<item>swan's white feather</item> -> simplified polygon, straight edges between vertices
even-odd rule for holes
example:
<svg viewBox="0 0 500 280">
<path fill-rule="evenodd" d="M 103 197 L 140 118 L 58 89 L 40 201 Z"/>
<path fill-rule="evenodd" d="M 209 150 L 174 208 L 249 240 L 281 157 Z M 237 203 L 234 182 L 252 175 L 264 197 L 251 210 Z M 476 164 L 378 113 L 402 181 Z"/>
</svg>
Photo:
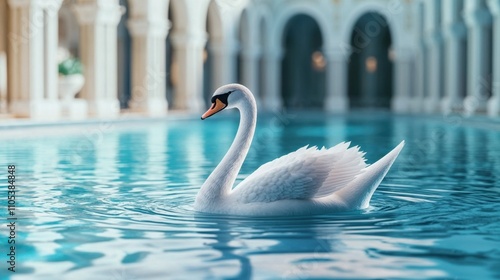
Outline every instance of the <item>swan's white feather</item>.
<svg viewBox="0 0 500 280">
<path fill-rule="evenodd" d="M 349 148 L 350 142 L 343 142 L 329 149 L 312 147 L 304 147 L 261 166 L 232 190 L 232 187 L 250 146 L 256 124 L 256 105 L 252 94 L 248 88 L 238 84 L 231 84 L 219 87 L 213 97 L 224 96 L 228 108 L 237 108 L 241 111 L 240 125 L 235 140 L 221 162 L 203 184 L 195 200 L 194 208 L 199 211 L 213 213 L 258 216 L 271 216 L 316 214 L 364 208 L 368 206 L 374 192 L 400 153 L 404 145 L 404 141 L 383 157 L 368 167 L 365 162 L 364 155 L 357 146 Z M 216 113 L 212 108 L 204 114 L 205 118 Z"/>
<path fill-rule="evenodd" d="M 330 195 L 344 187 L 358 175 L 366 166 L 364 158 L 358 147 L 349 148 L 349 143 L 343 142 L 329 149 L 321 149 L 304 147 L 265 164 L 260 167 L 237 186 L 232 193 L 241 203 L 268 202 L 291 199 L 312 199 Z"/>
</svg>

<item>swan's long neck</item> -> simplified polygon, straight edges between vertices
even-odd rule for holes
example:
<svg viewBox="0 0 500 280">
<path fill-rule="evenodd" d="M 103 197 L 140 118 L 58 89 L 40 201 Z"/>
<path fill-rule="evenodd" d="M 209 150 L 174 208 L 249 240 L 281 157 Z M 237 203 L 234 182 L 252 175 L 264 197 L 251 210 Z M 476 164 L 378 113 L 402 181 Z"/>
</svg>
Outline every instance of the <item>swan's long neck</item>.
<svg viewBox="0 0 500 280">
<path fill-rule="evenodd" d="M 224 157 L 202 186 L 196 198 L 196 203 L 209 202 L 213 203 L 226 196 L 230 193 L 234 183 L 248 152 L 253 138 L 256 125 L 256 104 L 252 94 L 245 89 L 242 89 L 243 96 L 235 106 L 240 112 L 240 121 L 238 130 L 235 138 L 230 148 Z"/>
</svg>

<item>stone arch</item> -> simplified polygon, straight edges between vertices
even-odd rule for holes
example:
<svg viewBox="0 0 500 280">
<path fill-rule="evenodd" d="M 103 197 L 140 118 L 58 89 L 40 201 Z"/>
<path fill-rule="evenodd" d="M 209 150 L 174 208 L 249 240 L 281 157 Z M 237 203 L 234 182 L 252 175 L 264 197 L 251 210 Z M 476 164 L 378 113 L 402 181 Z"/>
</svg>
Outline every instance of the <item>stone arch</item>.
<svg viewBox="0 0 500 280">
<path fill-rule="evenodd" d="M 245 47 L 245 44 L 248 45 L 256 41 L 257 37 L 256 26 L 253 21 L 252 18 L 253 17 L 252 12 L 248 9 L 244 9 L 241 14 L 241 15 L 240 19 L 238 23 L 239 25 L 238 32 L 238 36 L 243 48 Z"/>
<path fill-rule="evenodd" d="M 341 41 L 346 46 L 350 45 L 351 36 L 356 24 L 360 18 L 364 15 L 368 13 L 373 13 L 380 14 L 385 20 L 391 33 L 393 49 L 395 50 L 400 48 L 401 42 L 402 33 L 401 26 L 395 22 L 394 17 L 395 15 L 388 6 L 384 5 L 380 3 L 368 3 L 364 3 L 356 5 L 346 18 L 346 21 L 342 24 L 343 28 L 340 35 Z M 376 23 L 381 24 L 383 23 L 376 22 Z"/>
<path fill-rule="evenodd" d="M 226 36 L 221 15 L 220 7 L 215 0 L 211 0 L 209 4 L 207 13 L 206 22 L 207 41 L 205 46 L 203 58 L 204 60 L 203 73 L 204 71 L 203 80 L 203 99 L 205 100 L 207 107 L 211 95 L 217 86 L 215 81 L 214 68 L 216 67 L 216 63 L 214 53 L 218 47 L 222 46 L 225 36 Z"/>
<path fill-rule="evenodd" d="M 331 38 L 330 34 L 332 34 L 332 30 L 330 22 L 326 14 L 322 11 L 321 6 L 317 5 L 312 5 L 304 1 L 305 2 L 298 2 L 290 3 L 290 5 L 285 6 L 283 10 L 280 11 L 276 18 L 270 41 L 271 45 L 277 47 L 282 45 L 283 34 L 287 24 L 291 18 L 298 14 L 302 14 L 310 17 L 315 20 L 319 27 L 321 34 L 324 39 L 323 44 L 323 49 L 329 49 L 331 42 L 327 38 Z M 281 51 L 280 49 L 276 50 L 280 53 Z"/>
<path fill-rule="evenodd" d="M 273 13 L 273 24 L 266 49 L 268 53 L 266 69 L 268 70 L 265 83 L 266 83 L 264 95 L 267 109 L 272 110 L 279 110 L 283 105 L 282 98 L 280 95 L 282 91 L 281 86 L 282 75 L 281 66 L 281 60 L 283 53 L 282 46 L 283 36 L 286 26 L 290 19 L 296 15 L 300 14 L 311 17 L 317 24 L 323 39 L 322 46 L 323 50 L 331 49 L 332 41 L 333 28 L 328 17 L 328 13 L 325 12 L 325 6 L 319 5 L 313 5 L 304 1 L 302 2 L 292 2 L 288 5 L 284 6 L 284 9 L 277 11 L 275 16 Z"/>
<path fill-rule="evenodd" d="M 390 108 L 393 96 L 393 66 L 392 35 L 386 19 L 381 15 L 375 12 L 368 12 L 359 17 L 351 32 L 350 44 L 351 52 L 349 57 L 348 74 L 348 91 L 351 107 L 362 108 Z"/>
<path fill-rule="evenodd" d="M 207 15 L 207 28 L 209 39 L 210 40 L 221 40 L 224 38 L 225 34 L 223 26 L 223 24 L 221 16 L 221 12 L 217 3 L 215 0 L 212 0 L 209 5 Z"/>
<path fill-rule="evenodd" d="M 314 19 L 308 15 L 302 14 L 295 14 L 288 22 L 286 26 L 282 37 L 283 57 L 281 61 L 281 96 L 283 101 L 283 105 L 287 108 L 322 108 L 325 101 L 326 93 L 326 81 L 325 77 L 326 63 L 325 55 L 323 54 L 324 36 L 321 32 L 319 25 Z"/>
</svg>

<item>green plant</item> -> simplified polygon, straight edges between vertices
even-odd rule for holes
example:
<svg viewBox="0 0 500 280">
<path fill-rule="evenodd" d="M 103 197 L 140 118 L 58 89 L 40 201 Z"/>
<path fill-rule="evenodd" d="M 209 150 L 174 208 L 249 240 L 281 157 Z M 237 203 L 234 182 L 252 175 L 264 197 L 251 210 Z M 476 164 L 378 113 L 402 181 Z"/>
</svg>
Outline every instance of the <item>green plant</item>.
<svg viewBox="0 0 500 280">
<path fill-rule="evenodd" d="M 82 74 L 83 70 L 82 64 L 81 63 L 78 59 L 74 58 L 69 58 L 59 63 L 58 68 L 59 74 L 64 76 L 69 75 L 78 74 Z"/>
</svg>

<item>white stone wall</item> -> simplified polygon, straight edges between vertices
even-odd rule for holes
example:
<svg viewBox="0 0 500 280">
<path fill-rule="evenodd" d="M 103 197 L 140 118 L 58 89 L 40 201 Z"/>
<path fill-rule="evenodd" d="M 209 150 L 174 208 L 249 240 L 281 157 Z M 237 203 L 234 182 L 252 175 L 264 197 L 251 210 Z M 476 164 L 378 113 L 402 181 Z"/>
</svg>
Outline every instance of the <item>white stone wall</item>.
<svg viewBox="0 0 500 280">
<path fill-rule="evenodd" d="M 355 25 L 359 18 L 372 11 L 383 16 L 384 22 L 375 20 L 371 24 L 372 30 L 365 30 L 365 37 L 377 36 L 377 30 L 387 23 L 391 33 L 394 68 L 392 110 L 396 112 L 414 112 L 445 113 L 456 112 L 500 114 L 500 0 L 252 0 L 128 0 L 127 27 L 132 39 L 130 109 L 138 113 L 157 116 L 166 114 L 168 105 L 166 87 L 166 77 L 175 76 L 174 95 L 170 105 L 174 109 L 198 112 L 204 110 L 203 75 L 210 74 L 212 90 L 225 83 L 236 82 L 237 58 L 240 54 L 241 81 L 254 91 L 261 109 L 278 110 L 284 105 L 281 95 L 281 63 L 283 56 L 283 34 L 288 21 L 297 14 L 306 14 L 316 21 L 322 34 L 323 42 L 322 51 L 326 59 L 326 96 L 323 109 L 333 112 L 349 111 L 348 80 L 349 56 L 352 52 L 351 37 Z M 48 106 L 57 112 L 57 102 L 54 98 L 55 76 L 52 59 L 57 40 L 46 34 L 58 26 L 52 21 L 20 26 L 24 22 L 30 22 L 33 12 L 47 10 L 50 4 L 62 1 L 16 0 L 0 0 L 0 19 L 11 18 L 8 33 L 4 25 L 0 26 L 0 107 L 7 102 L 2 97 L 2 52 L 6 51 L 7 34 L 31 34 L 28 41 L 18 49 L 8 49 L 9 111 L 17 115 L 37 118 L 48 116 L 40 113 Z M 78 39 L 81 60 L 84 64 L 86 82 L 82 93 L 90 116 L 115 117 L 119 115 L 117 90 L 116 27 L 124 11 L 117 0 L 78 0 L 74 6 L 68 8 L 66 1 L 59 15 L 66 22 L 70 22 L 68 10 L 78 17 L 79 28 L 77 33 L 74 26 L 64 26 L 68 35 L 62 44 L 73 47 Z M 173 47 L 173 63 L 169 74 L 165 61 L 167 34 Z M 210 73 L 203 73 L 203 55 L 208 41 L 211 61 Z M 486 78 L 492 80 L 490 84 L 481 83 Z M 39 35 L 41 29 L 46 30 L 42 39 Z M 37 51 L 42 44 L 45 51 Z"/>
</svg>

